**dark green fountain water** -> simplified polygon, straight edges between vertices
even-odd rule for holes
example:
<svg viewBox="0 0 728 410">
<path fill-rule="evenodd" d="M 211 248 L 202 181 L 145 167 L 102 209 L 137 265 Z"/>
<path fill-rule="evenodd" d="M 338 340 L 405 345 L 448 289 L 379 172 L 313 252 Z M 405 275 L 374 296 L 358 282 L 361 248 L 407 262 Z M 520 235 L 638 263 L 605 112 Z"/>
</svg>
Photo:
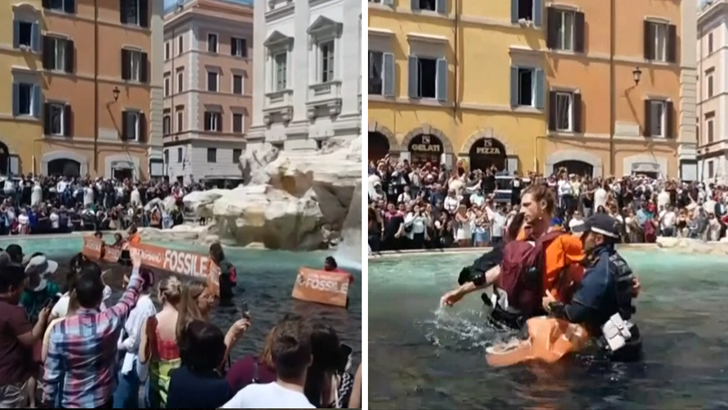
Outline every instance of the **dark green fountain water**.
<svg viewBox="0 0 728 410">
<path fill-rule="evenodd" d="M 548 367 L 535 364 L 502 369 L 489 368 L 485 362 L 484 348 L 508 336 L 498 334 L 483 325 L 483 305 L 478 295 L 474 293 L 454 308 L 438 309 L 441 294 L 455 286 L 460 267 L 473 261 L 477 254 L 453 254 L 419 255 L 369 260 L 369 404 L 372 409 L 579 409 L 728 409 L 728 316 L 726 312 L 728 289 L 728 258 L 717 256 L 671 254 L 660 251 L 626 251 L 622 252 L 642 281 L 643 291 L 637 302 L 636 320 L 644 338 L 645 359 L 642 363 L 627 365 L 597 364 L 578 359 Z"/>
</svg>

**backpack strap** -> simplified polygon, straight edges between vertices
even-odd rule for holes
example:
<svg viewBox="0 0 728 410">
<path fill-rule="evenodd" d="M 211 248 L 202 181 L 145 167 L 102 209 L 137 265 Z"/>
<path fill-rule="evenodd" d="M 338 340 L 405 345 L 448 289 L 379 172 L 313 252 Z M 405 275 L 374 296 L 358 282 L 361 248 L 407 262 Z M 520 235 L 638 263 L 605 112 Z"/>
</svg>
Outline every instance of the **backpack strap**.
<svg viewBox="0 0 728 410">
<path fill-rule="evenodd" d="M 251 384 L 257 384 L 259 381 L 259 367 L 258 358 L 254 356 L 253 361 L 253 377 L 251 381 Z"/>
</svg>

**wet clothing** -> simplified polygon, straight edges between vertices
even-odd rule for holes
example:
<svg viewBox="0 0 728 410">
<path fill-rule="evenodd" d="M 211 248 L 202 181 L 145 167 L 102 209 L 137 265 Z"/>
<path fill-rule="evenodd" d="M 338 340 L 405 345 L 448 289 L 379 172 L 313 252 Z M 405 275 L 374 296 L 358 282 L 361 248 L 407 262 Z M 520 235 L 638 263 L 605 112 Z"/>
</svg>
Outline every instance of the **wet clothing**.
<svg viewBox="0 0 728 410">
<path fill-rule="evenodd" d="M 600 356 L 617 361 L 631 361 L 638 360 L 641 356 L 641 338 L 636 325 L 632 324 L 629 329 L 632 336 L 625 346 L 613 352 L 609 349 L 602 334 L 602 327 L 614 314 L 619 314 L 624 321 L 629 321 L 635 312 L 635 308 L 632 304 L 633 297 L 633 273 L 626 261 L 616 252 L 613 245 L 605 245 L 594 250 L 588 263 L 581 286 L 569 304 L 564 304 L 557 302 L 551 304 L 552 315 L 570 322 L 582 324 L 594 339 L 600 350 Z"/>
<path fill-rule="evenodd" d="M 232 306 L 232 301 L 234 294 L 233 289 L 237 284 L 237 273 L 234 265 L 226 260 L 222 260 L 219 264 L 220 272 L 219 282 L 220 300 L 220 304 L 223 306 Z"/>
</svg>

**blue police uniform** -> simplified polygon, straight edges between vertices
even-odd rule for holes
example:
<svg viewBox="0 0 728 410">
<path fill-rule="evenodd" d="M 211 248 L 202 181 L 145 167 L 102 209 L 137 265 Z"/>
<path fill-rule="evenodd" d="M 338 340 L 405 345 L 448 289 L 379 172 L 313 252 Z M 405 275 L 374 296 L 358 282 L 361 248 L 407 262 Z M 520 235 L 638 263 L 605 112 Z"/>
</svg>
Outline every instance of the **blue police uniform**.
<svg viewBox="0 0 728 410">
<path fill-rule="evenodd" d="M 637 326 L 630 322 L 635 310 L 632 304 L 633 273 L 628 264 L 617 252 L 612 242 L 597 247 L 591 251 L 586 266 L 584 277 L 570 304 L 553 303 L 550 308 L 553 315 L 584 326 L 596 340 L 602 356 L 614 361 L 636 361 L 641 357 L 641 338 Z M 607 215 L 595 214 L 582 225 L 575 227 L 574 231 L 592 232 L 601 234 L 616 241 L 619 237 L 616 221 Z"/>
</svg>

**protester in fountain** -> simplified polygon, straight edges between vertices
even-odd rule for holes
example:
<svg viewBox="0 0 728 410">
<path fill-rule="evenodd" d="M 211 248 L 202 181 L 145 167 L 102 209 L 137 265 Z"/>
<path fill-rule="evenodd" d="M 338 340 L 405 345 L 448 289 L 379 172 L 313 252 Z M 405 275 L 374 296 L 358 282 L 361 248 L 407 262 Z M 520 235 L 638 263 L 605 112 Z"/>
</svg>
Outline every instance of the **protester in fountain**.
<svg viewBox="0 0 728 410">
<path fill-rule="evenodd" d="M 309 401 L 317 408 L 345 408 L 348 404 L 353 386 L 354 377 L 347 372 L 350 365 L 351 348 L 341 343 L 335 330 L 331 327 L 322 323 L 316 323 L 312 325 L 311 345 L 313 360 L 307 372 L 304 392 Z"/>
<path fill-rule="evenodd" d="M 121 249 L 125 243 L 125 241 L 120 233 L 115 233 L 114 236 L 114 242 L 111 246 L 112 248 Z"/>
<path fill-rule="evenodd" d="M 233 305 L 232 300 L 234 296 L 233 288 L 237 285 L 237 274 L 235 266 L 226 259 L 222 245 L 217 242 L 210 245 L 209 250 L 210 259 L 220 268 L 219 285 L 220 305 L 228 307 Z"/>
<path fill-rule="evenodd" d="M 138 353 L 141 340 L 141 333 L 144 322 L 150 317 L 156 315 L 156 309 L 150 295 L 150 291 L 154 284 L 154 273 L 148 269 L 143 267 L 139 270 L 144 282 L 136 305 L 130 312 L 121 332 L 117 348 L 122 357 L 118 378 L 118 384 L 113 396 L 113 408 L 139 409 L 139 390 L 142 381 L 146 380 L 148 368 L 140 363 Z M 128 282 L 129 277 L 124 276 L 124 282 Z"/>
<path fill-rule="evenodd" d="M 85 265 L 76 283 L 75 292 L 79 307 L 74 316 L 69 316 L 55 323 L 49 331 L 48 354 L 45 363 L 43 394 L 43 402 L 47 407 L 68 408 L 94 408 L 111 406 L 115 375 L 117 355 L 116 347 L 120 332 L 129 313 L 137 302 L 144 280 L 139 273 L 141 265 L 141 254 L 134 251 L 131 256 L 133 268 L 128 287 L 116 305 L 102 312 L 99 308 L 103 300 L 104 284 L 99 273 L 83 271 L 99 269 L 89 264 Z M 94 331 L 88 332 L 91 327 Z"/>
<path fill-rule="evenodd" d="M 24 260 L 25 254 L 24 256 L 23 250 L 21 246 L 16 244 L 8 245 L 5 251 L 10 257 L 12 263 L 18 264 L 22 265 Z"/>
<path fill-rule="evenodd" d="M 35 402 L 30 400 L 34 390 L 29 385 L 33 375 L 38 372 L 34 360 L 29 360 L 35 347 L 42 340 L 44 331 L 48 323 L 50 308 L 44 307 L 39 311 L 36 325 L 31 324 L 23 307 L 18 304 L 25 289 L 27 276 L 22 265 L 10 263 L 10 257 L 3 257 L 3 264 L 0 268 L 0 327 L 4 331 L 0 333 L 0 408 L 24 408 Z"/>
<path fill-rule="evenodd" d="M 129 229 L 128 233 L 129 233 L 127 240 L 127 242 L 131 245 L 137 245 L 141 242 L 141 238 L 139 234 L 138 235 L 138 230 L 136 225 L 132 225 Z"/>
<path fill-rule="evenodd" d="M 234 393 L 226 379 L 220 376 L 219 369 L 225 358 L 226 347 L 223 332 L 216 326 L 205 321 L 193 320 L 185 326 L 178 341 L 181 360 L 181 366 L 172 373 L 169 388 L 167 407 L 172 408 L 198 409 L 203 408 L 218 408 L 230 400 Z"/>
<path fill-rule="evenodd" d="M 635 312 L 632 301 L 636 296 L 632 285 L 635 279 L 632 271 L 628 264 L 617 252 L 615 247 L 620 237 L 616 221 L 608 215 L 596 214 L 575 229 L 583 234 L 581 238 L 586 262 L 586 269 L 579 288 L 569 303 L 556 300 L 548 291 L 543 301 L 544 308 L 554 317 L 581 324 L 586 328 L 589 335 L 596 340 L 600 356 L 613 361 L 638 361 L 642 354 L 642 342 L 639 330 L 630 320 Z M 616 329 L 615 333 L 610 332 Z"/>
<path fill-rule="evenodd" d="M 43 254 L 31 256 L 26 266 L 25 271 L 28 278 L 28 283 L 20 301 L 21 306 L 25 308 L 31 323 L 37 322 L 40 311 L 44 308 L 49 306 L 53 306 L 57 300 L 61 297 L 61 292 L 57 285 L 51 281 L 46 280 L 47 277 L 55 272 L 58 267 L 57 263 L 47 259 Z"/>
<path fill-rule="evenodd" d="M 354 277 L 348 272 L 344 270 L 339 268 L 336 260 L 331 256 L 327 256 L 324 261 L 324 271 L 340 273 L 345 274 L 349 276 L 349 283 L 354 283 Z"/>
<path fill-rule="evenodd" d="M 276 382 L 263 384 L 252 383 L 241 390 L 230 400 L 220 408 L 277 408 L 281 409 L 306 408 L 315 408 L 303 393 L 308 369 L 312 362 L 311 331 L 310 325 L 300 317 L 291 318 L 287 317 L 277 324 L 273 331 L 271 350 L 271 354 L 276 371 Z"/>
</svg>

